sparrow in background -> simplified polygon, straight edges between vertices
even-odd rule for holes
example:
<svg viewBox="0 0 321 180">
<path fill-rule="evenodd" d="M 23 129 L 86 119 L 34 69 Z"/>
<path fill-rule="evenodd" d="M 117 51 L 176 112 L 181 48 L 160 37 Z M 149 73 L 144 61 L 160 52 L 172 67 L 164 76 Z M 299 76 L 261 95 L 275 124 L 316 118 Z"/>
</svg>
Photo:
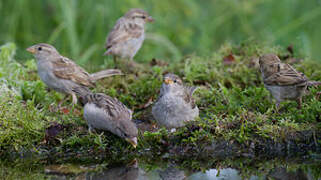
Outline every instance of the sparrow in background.
<svg viewBox="0 0 321 180">
<path fill-rule="evenodd" d="M 76 90 L 84 107 L 84 118 L 88 123 L 90 133 L 94 129 L 106 130 L 111 132 L 116 135 L 124 139 L 130 143 L 136 148 L 137 142 L 138 131 L 136 126 L 132 120 L 132 111 L 126 107 L 126 106 L 116 99 L 101 93 L 95 93 L 95 94 L 84 92 L 81 88 L 79 92 Z"/>
<path fill-rule="evenodd" d="M 34 55 L 37 60 L 38 74 L 40 78 L 49 88 L 62 93 L 72 95 L 72 104 L 77 104 L 77 97 L 74 91 L 77 87 L 78 88 L 82 87 L 83 90 L 89 91 L 88 87 L 94 87 L 97 80 L 107 77 L 115 75 L 122 75 L 121 71 L 116 69 L 110 69 L 101 71 L 96 73 L 90 74 L 71 60 L 59 54 L 59 53 L 53 46 L 44 43 L 40 43 L 27 48 L 27 50 Z"/>
<path fill-rule="evenodd" d="M 164 81 L 160 90 L 160 94 L 157 102 L 153 105 L 152 109 L 152 113 L 157 122 L 158 123 L 168 128 L 175 128 L 184 126 L 185 122 L 193 120 L 199 116 L 199 110 L 195 103 L 195 102 L 192 96 L 196 89 L 196 87 L 190 87 L 184 86 L 182 80 L 178 76 L 174 74 L 169 73 L 164 76 Z"/>
<path fill-rule="evenodd" d="M 301 108 L 302 100 L 302 96 L 304 95 L 307 88 L 309 86 L 321 85 L 321 82 L 309 81 L 307 77 L 302 73 L 295 70 L 290 64 L 282 63 L 278 56 L 274 54 L 268 54 L 261 56 L 259 60 L 260 69 L 265 88 L 269 91 L 276 101 L 276 106 L 278 111 L 281 102 L 287 100 L 296 100 L 298 104 L 298 108 Z"/>
<path fill-rule="evenodd" d="M 145 38 L 145 32 L 144 28 L 146 22 L 153 22 L 154 20 L 148 13 L 140 9 L 132 9 L 127 12 L 124 16 L 119 19 L 109 34 L 106 40 L 106 46 L 105 44 L 106 51 L 104 55 L 114 55 L 114 61 L 116 61 L 116 57 L 125 58 L 129 58 L 131 61 L 135 55 L 141 47 Z"/>
</svg>

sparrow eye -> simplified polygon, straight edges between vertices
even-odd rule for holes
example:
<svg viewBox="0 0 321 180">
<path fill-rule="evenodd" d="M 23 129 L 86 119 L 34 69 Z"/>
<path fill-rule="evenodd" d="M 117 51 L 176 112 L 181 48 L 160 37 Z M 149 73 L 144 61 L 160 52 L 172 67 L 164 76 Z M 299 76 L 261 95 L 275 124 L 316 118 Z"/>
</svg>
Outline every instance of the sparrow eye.
<svg viewBox="0 0 321 180">
<path fill-rule="evenodd" d="M 143 19 L 146 19 L 146 16 L 142 16 Z"/>
<path fill-rule="evenodd" d="M 128 137 L 128 134 L 127 133 L 123 133 L 124 138 L 125 137 Z"/>
<path fill-rule="evenodd" d="M 177 83 L 177 80 L 176 79 L 172 82 Z"/>
<path fill-rule="evenodd" d="M 42 49 L 42 47 L 38 47 L 38 51 L 41 51 Z"/>
</svg>

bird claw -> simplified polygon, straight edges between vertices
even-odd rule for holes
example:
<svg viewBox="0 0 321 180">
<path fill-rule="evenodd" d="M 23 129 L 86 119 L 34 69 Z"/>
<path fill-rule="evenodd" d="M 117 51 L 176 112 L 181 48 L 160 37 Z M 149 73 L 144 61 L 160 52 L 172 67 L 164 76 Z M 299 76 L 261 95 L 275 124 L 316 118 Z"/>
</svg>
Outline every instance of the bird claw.
<svg viewBox="0 0 321 180">
<path fill-rule="evenodd" d="M 88 130 L 89 134 L 95 133 L 94 132 L 95 130 L 91 127 L 89 127 Z"/>
</svg>

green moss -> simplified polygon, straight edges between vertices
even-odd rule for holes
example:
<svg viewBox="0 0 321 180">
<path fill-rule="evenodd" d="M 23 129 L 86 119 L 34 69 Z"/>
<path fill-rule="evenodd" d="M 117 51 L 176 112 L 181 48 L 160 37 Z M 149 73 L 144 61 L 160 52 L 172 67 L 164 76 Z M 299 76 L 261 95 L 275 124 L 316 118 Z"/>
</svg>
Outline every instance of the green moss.
<svg viewBox="0 0 321 180">
<path fill-rule="evenodd" d="M 169 133 L 166 129 L 159 129 L 153 132 L 145 131 L 140 132 L 138 149 L 134 150 L 129 144 L 111 133 L 105 132 L 88 133 L 86 123 L 82 118 L 82 108 L 78 106 L 70 107 L 70 101 L 65 102 L 60 109 L 57 105 L 64 96 L 53 91 L 48 91 L 44 83 L 40 81 L 35 71 L 36 65 L 34 60 L 30 60 L 22 65 L 14 61 L 15 45 L 8 44 L 1 47 L 0 58 L 0 68 L 1 92 L 0 106 L 2 110 L 0 114 L 0 156 L 10 152 L 22 152 L 28 150 L 40 153 L 47 152 L 48 156 L 62 156 L 69 153 L 87 155 L 98 155 L 103 153 L 115 159 L 147 153 L 161 155 L 170 151 L 170 147 L 186 147 L 188 152 L 198 152 L 218 140 L 248 145 L 252 142 L 260 144 L 265 140 L 272 140 L 279 143 L 298 132 L 309 131 L 320 132 L 321 101 L 315 98 L 320 88 L 311 88 L 308 95 L 304 97 L 304 101 L 302 110 L 297 110 L 295 102 L 283 102 L 280 114 L 275 113 L 274 103 L 269 100 L 269 93 L 262 84 L 259 71 L 255 66 L 255 61 L 260 54 L 268 52 L 274 52 L 280 54 L 287 54 L 278 47 L 269 48 L 250 41 L 239 46 L 228 44 L 223 45 L 221 49 L 208 57 L 200 57 L 192 55 L 168 66 L 151 66 L 144 63 L 145 72 L 140 72 L 137 76 L 130 74 L 125 76 L 109 78 L 99 82 L 94 92 L 102 92 L 119 99 L 130 108 L 135 110 L 134 118 L 143 120 L 149 127 L 152 120 L 149 110 L 141 107 L 151 99 L 156 100 L 161 83 L 162 74 L 169 71 L 179 74 L 187 84 L 201 87 L 195 94 L 200 113 L 199 118 L 173 133 Z M 293 65 L 313 80 L 321 80 L 320 65 L 314 61 L 304 60 Z M 49 140 L 45 138 L 45 130 L 54 123 L 60 124 L 64 127 L 58 135 Z M 231 54 L 234 56 L 231 64 L 223 64 L 223 58 Z"/>
</svg>

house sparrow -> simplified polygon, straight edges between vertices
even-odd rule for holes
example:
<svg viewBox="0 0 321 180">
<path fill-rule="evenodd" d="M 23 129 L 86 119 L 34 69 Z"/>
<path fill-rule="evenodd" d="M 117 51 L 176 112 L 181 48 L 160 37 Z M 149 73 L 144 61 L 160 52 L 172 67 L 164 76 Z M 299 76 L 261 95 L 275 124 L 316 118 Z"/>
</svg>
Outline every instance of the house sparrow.
<svg viewBox="0 0 321 180">
<path fill-rule="evenodd" d="M 164 81 L 160 90 L 160 94 L 157 102 L 153 105 L 152 109 L 152 113 L 157 122 L 158 123 L 168 128 L 175 128 L 184 126 L 184 123 L 188 121 L 193 120 L 199 115 L 199 110 L 194 101 L 192 95 L 196 89 L 196 87 L 190 87 L 184 86 L 182 81 L 179 77 L 174 74 L 169 73 L 164 76 Z"/>
<path fill-rule="evenodd" d="M 148 15 L 148 13 L 140 9 L 132 9 L 127 12 L 124 16 L 119 19 L 109 34 L 106 40 L 106 46 L 105 44 L 106 51 L 104 55 L 114 55 L 114 62 L 116 57 L 133 59 L 133 58 L 137 52 L 141 47 L 145 38 L 144 26 L 146 22 L 152 22 L 154 21 L 152 17 Z"/>
<path fill-rule="evenodd" d="M 285 100 L 296 100 L 298 104 L 298 108 L 301 108 L 302 101 L 302 97 L 305 93 L 308 86 L 319 85 L 321 84 L 321 82 L 309 81 L 307 77 L 302 73 L 295 70 L 291 65 L 283 63 L 280 60 L 277 55 L 271 54 L 267 54 L 260 57 L 259 62 L 260 66 L 260 70 L 262 74 L 264 85 L 268 91 L 269 91 L 276 101 L 276 106 L 279 110 L 280 103 Z"/>
<path fill-rule="evenodd" d="M 34 55 L 37 60 L 38 74 L 40 78 L 49 88 L 65 94 L 68 94 L 72 96 L 72 103 L 77 105 L 77 97 L 74 91 L 75 88 L 82 87 L 88 90 L 88 87 L 94 87 L 96 81 L 103 78 L 115 75 L 120 75 L 122 74 L 120 70 L 114 69 L 104 70 L 96 73 L 90 74 L 71 60 L 59 54 L 59 53 L 53 46 L 44 43 L 40 43 L 27 48 L 27 50 Z"/>
<path fill-rule="evenodd" d="M 132 120 L 132 111 L 126 107 L 126 106 L 116 99 L 101 93 L 97 93 L 95 94 L 89 93 L 85 95 L 86 92 L 81 92 L 77 95 L 80 95 L 80 99 L 84 107 L 84 118 L 87 122 L 89 127 L 89 131 L 92 131 L 92 129 L 97 129 L 106 130 L 111 132 L 124 139 L 130 143 L 136 148 L 137 144 L 137 139 L 138 131 L 135 125 Z"/>
</svg>

